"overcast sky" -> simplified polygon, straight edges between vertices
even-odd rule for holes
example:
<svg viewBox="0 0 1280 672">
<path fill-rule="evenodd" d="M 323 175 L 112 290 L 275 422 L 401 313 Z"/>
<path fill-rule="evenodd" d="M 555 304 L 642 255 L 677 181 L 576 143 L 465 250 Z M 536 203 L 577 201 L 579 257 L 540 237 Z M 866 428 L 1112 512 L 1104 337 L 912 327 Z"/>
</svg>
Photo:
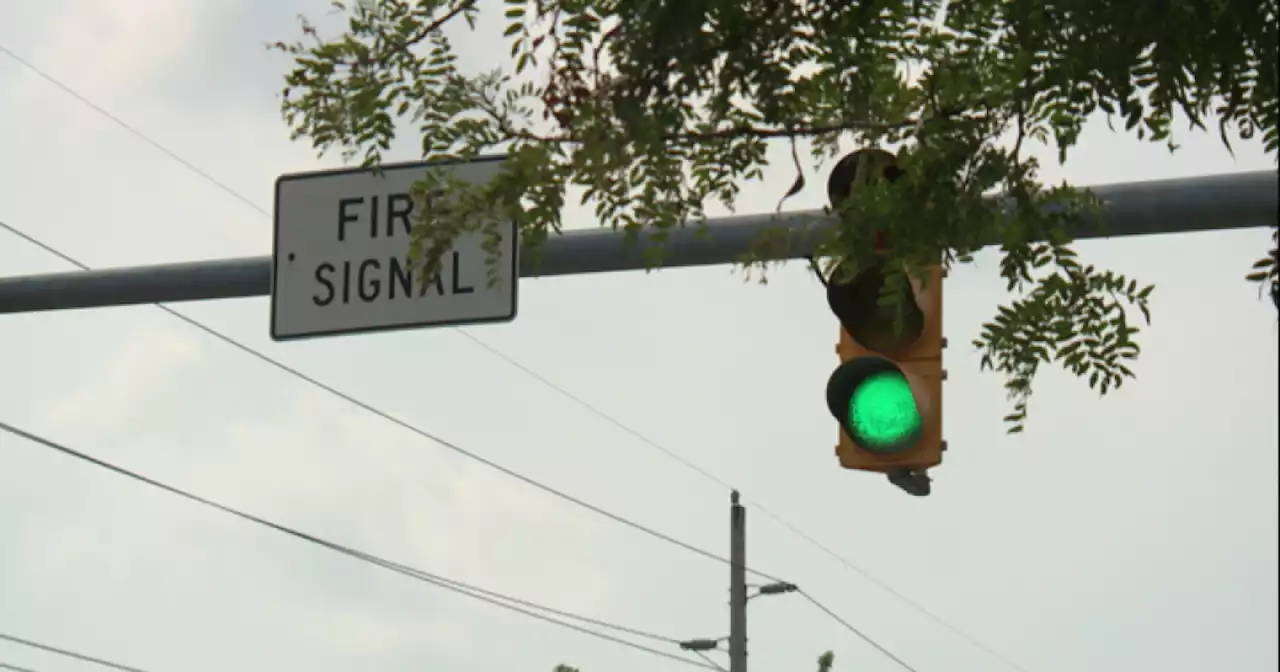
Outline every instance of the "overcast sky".
<svg viewBox="0 0 1280 672">
<path fill-rule="evenodd" d="M 993 255 L 954 273 L 947 284 L 946 456 L 931 498 L 912 499 L 875 476 L 840 470 L 832 453 L 836 430 L 821 401 L 838 331 L 817 285 L 798 264 L 779 271 L 768 288 L 746 283 L 728 267 L 524 281 L 517 321 L 467 331 L 742 492 L 839 554 L 828 555 L 754 507 L 749 508 L 749 566 L 795 582 L 921 672 L 990 672 L 1011 668 L 867 579 L 868 574 L 1031 672 L 1269 671 L 1277 668 L 1277 315 L 1242 278 L 1269 243 L 1264 229 L 1080 243 L 1086 260 L 1158 284 L 1137 379 L 1101 401 L 1082 382 L 1055 372 L 1038 379 L 1027 433 L 1004 435 L 1001 379 L 981 372 L 967 344 L 1005 296 Z M 565 503 L 331 396 L 152 308 L 144 306 L 0 317 L 0 420 L 230 505 L 426 570 L 559 608 L 680 639 L 727 634 L 727 567 Z M 0 631 L 157 672 L 546 671 L 564 661 L 590 672 L 646 672 L 689 668 L 456 595 L 208 510 L 9 435 L 0 435 Z M 448 328 L 272 344 L 266 297 L 180 306 L 185 313 L 409 422 L 574 496 L 717 553 L 728 553 L 728 492 Z M 296 35 L 296 13 L 323 14 L 320 1 L 6 0 L 0 3 L 0 43 L 265 210 L 277 175 L 335 165 L 289 139 L 273 98 L 287 63 L 260 44 Z M 270 253 L 270 219 L 0 53 L 0 219 L 97 268 Z M 1212 136 L 1187 136 L 1179 155 L 1111 132 L 1094 123 L 1067 165 L 1046 175 L 1094 184 L 1272 168 L 1256 145 L 1228 154 Z M 835 650 L 838 672 L 885 672 L 901 668 L 796 595 L 750 603 L 752 670 L 807 671 L 822 650 Z M 73 271 L 71 266 L 0 231 L 0 276 Z M 88 664 L 0 641 L 0 661 L 46 672 L 93 670 Z M 500 64 L 498 16 L 491 11 L 478 36 L 462 42 L 463 62 L 476 69 Z M 769 211 L 792 176 L 781 166 L 738 204 L 741 212 Z M 822 195 L 813 190 L 788 207 L 819 207 Z M 595 225 L 575 211 L 572 226 Z"/>
</svg>

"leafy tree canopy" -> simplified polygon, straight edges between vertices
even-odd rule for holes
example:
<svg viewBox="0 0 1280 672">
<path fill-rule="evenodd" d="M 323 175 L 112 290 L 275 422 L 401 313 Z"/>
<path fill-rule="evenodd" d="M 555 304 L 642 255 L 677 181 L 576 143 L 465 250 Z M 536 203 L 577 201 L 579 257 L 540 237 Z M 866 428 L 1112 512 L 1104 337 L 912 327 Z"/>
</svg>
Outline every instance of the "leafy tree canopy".
<svg viewBox="0 0 1280 672">
<path fill-rule="evenodd" d="M 425 159 L 455 159 L 502 152 L 512 157 L 501 177 L 488 185 L 461 184 L 438 176 L 423 181 L 420 193 L 433 193 L 432 219 L 416 227 L 410 257 L 429 275 L 459 232 L 480 230 L 496 236 L 496 221 L 513 217 L 531 250 L 559 230 L 567 193 L 578 190 L 602 223 L 660 243 L 671 228 L 701 221 L 711 202 L 730 207 L 744 186 L 761 178 L 769 141 L 789 142 L 799 176 L 788 195 L 804 189 L 801 150 L 820 166 L 848 146 L 892 148 L 905 175 L 893 182 L 861 180 L 837 207 L 841 222 L 823 238 L 815 255 L 848 273 L 874 262 L 872 222 L 891 242 L 889 272 L 915 272 L 925 265 L 964 263 L 983 245 L 998 244 L 1010 299 L 974 339 L 984 366 L 1002 373 L 1013 405 L 1009 431 L 1022 431 L 1032 380 L 1042 365 L 1061 364 L 1104 394 L 1135 374 L 1126 365 L 1140 353 L 1128 309 L 1147 314 L 1151 285 L 1080 262 L 1070 244 L 1069 223 L 1097 206 L 1087 191 L 1039 182 L 1036 159 L 1025 154 L 1029 139 L 1054 147 L 1064 162 L 1089 116 L 1100 111 L 1138 137 L 1175 147 L 1175 114 L 1228 143 L 1260 137 L 1270 155 L 1277 150 L 1277 0 L 677 0 L 503 0 L 510 64 L 496 72 L 466 72 L 441 27 L 459 21 L 474 29 L 481 8 L 475 0 L 366 0 L 353 6 L 332 2 L 350 18 L 345 34 L 325 36 L 304 20 L 301 40 L 272 45 L 293 57 L 281 109 L 295 136 L 374 166 L 400 129 L 413 128 Z M 1276 290 L 1275 249 L 1256 264 L 1249 278 Z M 886 306 L 902 306 L 901 282 L 886 282 Z M 764 271 L 759 255 L 742 261 Z"/>
</svg>

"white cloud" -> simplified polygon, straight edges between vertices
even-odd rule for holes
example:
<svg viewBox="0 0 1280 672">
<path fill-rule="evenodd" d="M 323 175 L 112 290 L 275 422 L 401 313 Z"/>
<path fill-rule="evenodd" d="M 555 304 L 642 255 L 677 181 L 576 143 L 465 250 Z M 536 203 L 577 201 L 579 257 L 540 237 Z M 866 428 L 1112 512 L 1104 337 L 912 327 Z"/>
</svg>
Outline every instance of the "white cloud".
<svg viewBox="0 0 1280 672">
<path fill-rule="evenodd" d="M 94 370 L 84 370 L 79 387 L 55 398 L 37 426 L 57 428 L 44 434 L 88 453 L 213 500 L 319 536 L 466 583 L 585 614 L 606 614 L 616 593 L 613 577 L 590 556 L 571 552 L 590 542 L 597 524 L 579 514 L 567 516 L 555 500 L 451 454 L 425 440 L 313 388 L 243 360 L 256 380 L 237 380 L 239 371 L 219 365 L 224 355 L 203 347 L 196 338 L 170 329 L 139 326 Z M 131 594 L 157 607 L 199 598 L 189 576 L 224 574 L 235 566 L 265 577 L 293 572 L 287 560 L 235 547 L 233 540 L 260 537 L 249 523 L 202 511 L 200 506 L 64 458 L 57 463 L 77 486 L 58 490 L 60 516 L 45 517 L 42 525 L 14 529 L 19 548 L 9 572 L 40 585 L 59 584 L 60 594 L 107 603 Z M 333 644 L 376 652 L 372 642 L 402 636 L 384 629 L 385 615 L 365 642 L 337 616 L 327 617 L 318 605 L 319 617 L 346 633 Z M 325 608 L 347 611 L 342 592 L 330 594 L 303 575 L 292 580 L 311 587 Z M 93 560 L 99 571 L 72 582 L 57 577 L 71 575 L 105 545 L 114 550 Z M 444 625 L 435 636 L 441 645 L 464 646 L 461 625 Z M 533 556 L 510 553 L 513 543 L 546 543 L 555 550 Z M 285 539 L 296 547 L 287 557 L 328 556 L 330 552 Z M 461 604 L 468 614 L 498 609 L 450 597 L 451 611 Z M 343 575 L 383 573 L 346 560 Z M 441 589 L 409 586 L 410 594 L 429 599 Z M 40 502 L 56 493 L 32 489 L 25 496 Z M 245 392 L 266 382 L 274 391 L 262 389 L 246 399 Z M 103 506 L 100 502 L 121 499 L 133 504 Z M 210 551 L 230 542 L 228 550 Z"/>
<path fill-rule="evenodd" d="M 219 13 L 214 4 L 197 2 L 170 2 L 166 0 L 97 0 L 90 2 L 64 0 L 45 4 L 49 11 L 36 29 L 44 37 L 37 42 L 38 50 L 30 54 L 30 60 L 52 73 L 74 73 L 83 93 L 100 104 L 145 91 L 156 78 L 167 75 L 192 53 L 191 47 L 199 43 L 203 23 Z"/>
<path fill-rule="evenodd" d="M 121 351 L 103 363 L 100 371 L 86 377 L 86 382 L 80 389 L 60 397 L 49 409 L 49 422 L 55 426 L 75 426 L 88 431 L 107 431 L 133 426 L 163 405 L 158 397 L 171 384 L 180 380 L 184 369 L 199 357 L 201 349 L 191 335 L 168 329 L 134 328 L 127 338 Z"/>
<path fill-rule="evenodd" d="M 832 424 L 820 405 L 821 384 L 832 367 L 833 324 L 804 269 L 780 272 L 769 289 L 741 285 L 726 269 L 599 276 L 530 283 L 519 322 L 482 330 L 485 340 L 732 483 L 875 574 L 1038 672 L 1110 666 L 1178 671 L 1214 668 L 1213 651 L 1262 651 L 1275 630 L 1275 505 L 1252 493 L 1275 490 L 1275 319 L 1238 278 L 1267 237 L 1262 233 L 1096 243 L 1087 256 L 1162 286 L 1138 381 L 1103 402 L 1063 376 L 1044 378 L 1027 436 L 1002 436 L 1000 384 L 957 348 L 947 388 L 949 451 L 933 500 L 909 500 L 874 476 L 839 471 L 831 455 Z M 594 516 L 350 407 L 147 308 L 0 318 L 0 392 L 5 419 L 191 491 L 337 541 L 488 588 L 679 637 L 724 634 L 726 568 Z M 544 670 L 563 660 L 593 671 L 662 670 L 652 660 L 537 624 L 255 527 L 0 435 L 0 631 L 17 631 L 151 669 L 224 670 Z M 725 548 L 725 494 L 464 341 L 438 332 L 281 345 L 267 342 L 265 301 L 186 307 L 247 342 L 497 462 L 703 548 Z M 268 205 L 276 173 L 318 167 L 308 148 L 290 144 L 271 101 L 282 65 L 259 41 L 294 34 L 294 13 L 323 14 L 324 2 L 262 3 L 12 2 L 0 40 L 260 204 Z M 17 159 L 0 165 L 1 216 L 97 266 L 264 253 L 269 222 L 52 87 L 0 61 L 0 153 Z M 753 512 L 749 564 L 797 581 L 924 669 L 988 672 L 994 663 Z M 840 669 L 887 670 L 893 667 L 803 602 L 780 599 L 752 603 L 753 667 L 789 670 L 834 647 Z M 1207 135 L 1178 156 L 1092 128 L 1063 175 L 1085 184 L 1270 166 L 1257 152 L 1234 161 Z M 993 277 L 968 269 L 948 285 L 948 330 L 963 344 L 1003 295 Z M 739 205 L 744 212 L 771 210 L 791 176 L 783 163 Z M 55 267 L 19 242 L 0 240 L 6 260 L 20 253 Z M 1275 669 L 1270 652 L 1234 669 Z M 818 189 L 788 207 L 818 206 Z"/>
</svg>

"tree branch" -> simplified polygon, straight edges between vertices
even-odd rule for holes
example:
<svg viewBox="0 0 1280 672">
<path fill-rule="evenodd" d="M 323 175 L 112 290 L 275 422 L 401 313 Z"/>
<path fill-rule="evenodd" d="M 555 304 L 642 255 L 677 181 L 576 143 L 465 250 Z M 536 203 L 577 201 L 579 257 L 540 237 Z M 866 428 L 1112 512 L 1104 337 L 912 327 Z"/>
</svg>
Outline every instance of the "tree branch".
<svg viewBox="0 0 1280 672">
<path fill-rule="evenodd" d="M 365 59 L 360 61 L 338 61 L 334 65 L 338 67 L 346 67 L 351 68 L 372 66 L 385 67 L 394 56 L 420 43 L 451 20 L 465 12 L 476 8 L 478 0 L 462 0 L 445 14 L 423 26 L 419 31 L 405 39 L 391 44 L 385 48 L 378 57 Z"/>
<path fill-rule="evenodd" d="M 442 28 L 444 24 L 455 18 L 462 13 L 475 8 L 478 0 L 463 0 L 452 9 L 439 18 L 427 24 L 417 33 L 397 46 L 394 51 L 399 51 L 417 44 L 428 37 L 431 33 Z"/>
<path fill-rule="evenodd" d="M 728 127 L 711 131 L 684 131 L 665 134 L 660 137 L 666 141 L 684 141 L 701 142 L 738 137 L 752 137 L 766 139 L 797 137 L 806 137 L 858 130 L 889 131 L 918 126 L 929 119 L 923 120 L 911 118 L 902 121 L 890 123 L 852 122 L 783 128 L 770 128 L 742 125 Z M 584 142 L 572 134 L 558 135 L 542 135 L 512 128 L 499 119 L 501 130 L 513 139 L 531 140 L 541 142 L 572 144 Z M 969 117 L 969 119 L 980 120 L 986 117 Z"/>
</svg>

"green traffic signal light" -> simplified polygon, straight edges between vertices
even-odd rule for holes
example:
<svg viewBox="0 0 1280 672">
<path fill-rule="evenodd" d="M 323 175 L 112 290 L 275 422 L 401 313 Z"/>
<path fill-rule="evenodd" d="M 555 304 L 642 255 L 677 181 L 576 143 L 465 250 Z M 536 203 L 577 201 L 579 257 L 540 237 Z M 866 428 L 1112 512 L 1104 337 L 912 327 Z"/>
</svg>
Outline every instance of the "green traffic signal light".
<svg viewBox="0 0 1280 672">
<path fill-rule="evenodd" d="M 896 445 L 922 431 L 922 420 L 909 384 L 901 373 L 877 373 L 868 378 L 855 390 L 848 404 L 848 423 L 863 440 L 858 442 L 867 447 Z"/>
<path fill-rule="evenodd" d="M 853 441 L 868 451 L 885 454 L 895 454 L 911 449 L 923 434 L 923 418 L 909 383 L 900 369 L 890 361 L 880 357 L 869 356 L 852 359 L 837 368 L 829 380 L 827 390 L 828 409 Z"/>
</svg>

